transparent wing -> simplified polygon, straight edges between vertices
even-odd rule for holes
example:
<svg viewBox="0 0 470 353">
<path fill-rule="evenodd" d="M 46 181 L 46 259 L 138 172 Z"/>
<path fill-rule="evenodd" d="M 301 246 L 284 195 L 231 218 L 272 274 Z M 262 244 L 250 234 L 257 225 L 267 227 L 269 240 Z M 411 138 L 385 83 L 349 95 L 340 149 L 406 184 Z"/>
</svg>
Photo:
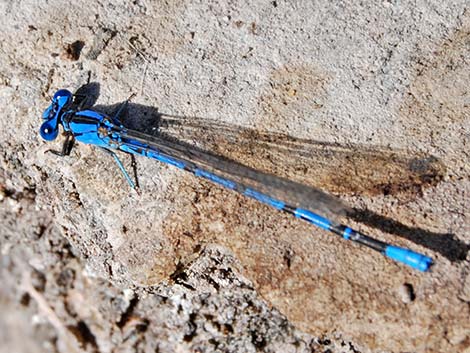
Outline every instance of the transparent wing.
<svg viewBox="0 0 470 353">
<path fill-rule="evenodd" d="M 259 171 L 229 159 L 206 152 L 194 146 L 182 143 L 178 143 L 155 136 L 151 136 L 132 130 L 125 129 L 120 131 L 121 143 L 135 144 L 140 147 L 144 145 L 148 148 L 153 149 L 184 162 L 187 166 L 194 166 L 206 170 L 223 178 L 235 182 L 244 187 L 248 187 L 282 201 L 290 206 L 304 208 L 313 211 L 330 218 L 348 213 L 350 209 L 339 199 L 316 188 L 273 175 Z"/>
<path fill-rule="evenodd" d="M 217 120 L 194 117 L 183 117 L 164 115 L 158 122 L 158 133 L 168 139 L 172 139 L 196 145 L 202 149 L 240 162 L 248 166 L 304 184 L 312 185 L 334 195 L 392 195 L 404 200 L 408 200 L 420 194 L 423 189 L 437 185 L 446 173 L 446 165 L 436 157 L 415 151 L 394 149 L 389 147 L 357 144 L 342 144 L 295 137 L 271 131 L 261 131 L 247 127 L 225 123 Z M 145 126 L 151 126 L 152 119 Z"/>
</svg>

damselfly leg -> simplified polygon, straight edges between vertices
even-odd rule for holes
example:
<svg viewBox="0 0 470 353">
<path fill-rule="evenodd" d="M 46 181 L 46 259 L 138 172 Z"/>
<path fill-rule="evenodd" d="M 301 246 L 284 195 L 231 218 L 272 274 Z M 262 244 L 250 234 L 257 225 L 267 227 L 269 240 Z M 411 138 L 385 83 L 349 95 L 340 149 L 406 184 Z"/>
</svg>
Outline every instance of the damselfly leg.
<svg viewBox="0 0 470 353">
<path fill-rule="evenodd" d="M 135 97 L 136 93 L 132 93 L 123 103 L 122 102 L 116 112 L 112 118 L 114 122 L 119 124 L 122 125 L 119 117 L 123 112 L 127 110 L 130 100 Z"/>
<path fill-rule="evenodd" d="M 73 135 L 71 134 L 66 134 L 66 138 L 62 146 L 62 150 L 58 151 L 50 149 L 46 150 L 45 153 L 49 152 L 55 155 L 63 157 L 64 156 L 69 156 L 74 145 L 75 139 Z"/>
<path fill-rule="evenodd" d="M 136 177 L 136 182 L 133 181 L 127 172 L 123 164 L 120 160 L 116 153 L 110 150 L 105 148 L 101 148 L 103 151 L 112 156 L 119 168 L 128 183 L 130 187 L 134 190 L 140 195 L 140 191 L 139 191 L 137 178 Z M 134 165 L 135 161 L 133 161 L 133 167 L 134 169 Z M 132 157 L 134 157 L 133 154 Z"/>
<path fill-rule="evenodd" d="M 136 190 L 139 190 L 140 188 L 139 182 L 138 178 L 137 165 L 136 159 L 134 154 L 131 154 L 131 166 L 133 170 L 134 177 L 136 188 Z"/>
<path fill-rule="evenodd" d="M 131 179 L 129 175 L 125 169 L 122 163 L 114 152 L 106 149 L 102 149 L 108 153 L 112 155 L 117 164 L 124 176 L 131 188 L 135 190 L 139 195 L 139 185 L 137 173 L 137 166 L 135 156 L 131 153 L 131 164 L 134 176 L 135 184 Z M 118 124 L 121 125 L 120 117 L 123 112 L 127 110 L 130 100 L 135 97 L 135 93 L 133 93 L 122 103 L 120 105 L 116 112 L 112 118 L 113 121 Z"/>
</svg>

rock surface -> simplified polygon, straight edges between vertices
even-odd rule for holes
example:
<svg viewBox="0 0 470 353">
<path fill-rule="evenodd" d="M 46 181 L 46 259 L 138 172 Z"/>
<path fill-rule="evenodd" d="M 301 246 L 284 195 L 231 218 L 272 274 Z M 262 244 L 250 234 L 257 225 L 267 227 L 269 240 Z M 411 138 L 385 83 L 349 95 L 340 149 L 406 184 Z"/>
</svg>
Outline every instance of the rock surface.
<svg viewBox="0 0 470 353">
<path fill-rule="evenodd" d="M 3 315 L 0 327 L 5 351 L 70 351 L 323 352 L 461 352 L 470 347 L 470 157 L 470 98 L 468 93 L 470 50 L 470 11 L 467 1 L 412 3 L 391 1 L 359 3 L 263 1 L 247 3 L 187 1 L 77 2 L 27 0 L 1 3 L 0 100 L 4 117 L 0 121 L 0 237 L 2 257 L 0 303 Z M 61 140 L 47 144 L 39 138 L 40 115 L 57 88 L 76 89 L 91 80 L 98 109 L 111 113 L 131 94 L 136 93 L 123 120 L 126 126 L 208 150 L 258 169 L 320 188 L 344 199 L 355 211 L 347 223 L 382 240 L 426 253 L 436 259 L 432 272 L 422 274 L 387 260 L 380 255 L 338 239 L 307 224 L 173 168 L 140 157 L 136 162 L 141 195 L 131 192 L 110 157 L 94 147 L 78 144 L 67 159 L 43 153 L 49 148 L 60 148 Z M 129 170 L 131 162 L 124 154 L 122 158 Z"/>
</svg>

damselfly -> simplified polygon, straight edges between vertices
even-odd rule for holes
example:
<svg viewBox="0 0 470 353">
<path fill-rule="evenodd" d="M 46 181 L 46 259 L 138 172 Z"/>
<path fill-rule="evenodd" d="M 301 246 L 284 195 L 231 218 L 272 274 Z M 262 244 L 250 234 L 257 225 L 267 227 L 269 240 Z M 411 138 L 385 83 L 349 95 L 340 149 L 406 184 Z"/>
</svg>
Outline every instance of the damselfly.
<svg viewBox="0 0 470 353">
<path fill-rule="evenodd" d="M 86 96 L 73 95 L 70 91 L 63 89 L 56 92 L 50 105 L 43 114 L 44 121 L 40 128 L 40 134 L 47 142 L 57 138 L 60 124 L 64 128 L 66 137 L 61 151 L 49 151 L 60 156 L 70 155 L 75 141 L 94 145 L 104 150 L 113 157 L 130 186 L 136 190 L 136 185 L 128 174 L 119 158 L 113 150 L 117 150 L 131 154 L 145 156 L 176 167 L 280 210 L 291 214 L 312 224 L 341 236 L 346 240 L 350 240 L 373 249 L 392 259 L 406 264 L 421 271 L 427 271 L 433 263 L 431 258 L 408 249 L 391 245 L 373 238 L 332 220 L 335 216 L 343 214 L 348 208 L 341 200 L 318 189 L 268 174 L 204 151 L 158 137 L 145 134 L 125 127 L 118 118 L 127 105 L 128 101 L 122 104 L 115 115 L 111 116 L 85 107 Z"/>
</svg>

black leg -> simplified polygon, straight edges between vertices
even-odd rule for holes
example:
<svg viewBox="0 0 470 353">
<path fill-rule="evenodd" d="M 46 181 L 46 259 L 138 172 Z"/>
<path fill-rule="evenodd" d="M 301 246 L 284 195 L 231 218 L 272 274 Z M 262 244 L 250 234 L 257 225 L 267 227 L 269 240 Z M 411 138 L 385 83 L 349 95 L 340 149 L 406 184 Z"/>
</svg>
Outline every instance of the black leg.
<svg viewBox="0 0 470 353">
<path fill-rule="evenodd" d="M 116 113 L 114 114 L 113 119 L 115 122 L 120 124 L 121 123 L 119 119 L 119 117 L 124 110 L 127 109 L 128 104 L 131 99 L 137 94 L 133 93 L 129 98 L 120 105 Z"/>
<path fill-rule="evenodd" d="M 131 154 L 131 164 L 133 171 L 136 188 L 136 189 L 140 189 L 140 187 L 138 179 L 137 165 L 135 155 L 133 154 Z"/>
<path fill-rule="evenodd" d="M 67 133 L 66 138 L 62 146 L 62 150 L 60 151 L 50 150 L 50 149 L 45 151 L 45 153 L 49 152 L 55 155 L 63 157 L 64 156 L 69 156 L 73 147 L 75 140 L 73 136 L 74 135 L 68 134 Z"/>
</svg>

